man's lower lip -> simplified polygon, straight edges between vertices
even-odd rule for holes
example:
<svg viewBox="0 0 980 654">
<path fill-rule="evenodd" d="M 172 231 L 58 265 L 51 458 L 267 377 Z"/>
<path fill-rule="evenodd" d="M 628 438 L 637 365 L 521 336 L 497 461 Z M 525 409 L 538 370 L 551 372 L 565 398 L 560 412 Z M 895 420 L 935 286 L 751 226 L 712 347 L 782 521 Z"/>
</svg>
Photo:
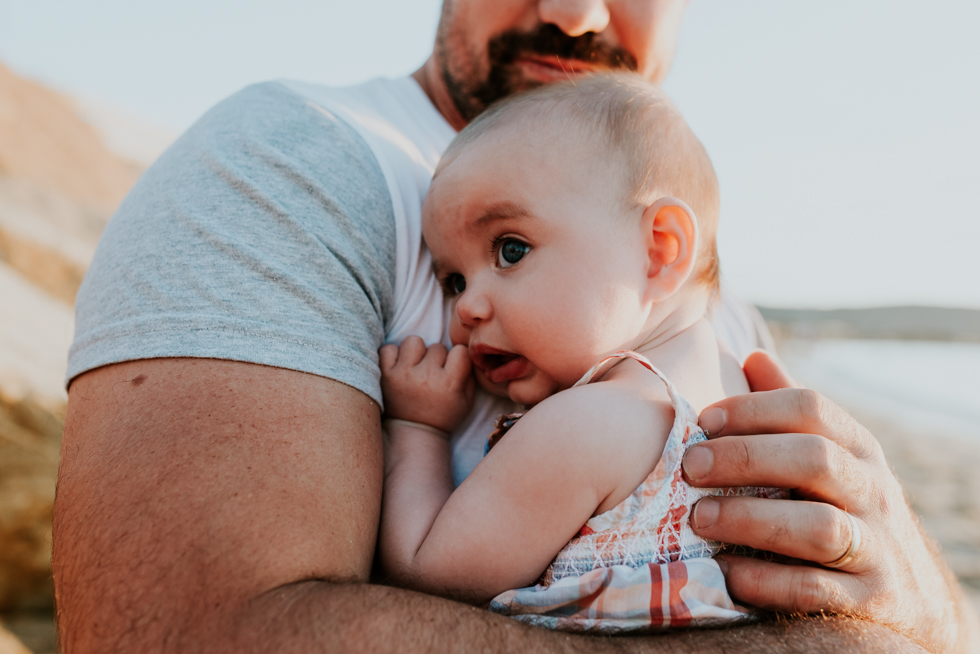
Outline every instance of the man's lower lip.
<svg viewBox="0 0 980 654">
<path fill-rule="evenodd" d="M 504 383 L 520 377 L 527 371 L 528 362 L 526 358 L 518 356 L 500 366 L 484 372 L 487 379 L 493 383 Z"/>
<path fill-rule="evenodd" d="M 519 59 L 518 62 L 525 74 L 529 77 L 537 79 L 540 81 L 552 81 L 560 79 L 566 79 L 581 74 L 591 72 L 589 69 L 581 69 L 571 65 L 562 67 L 560 60 L 555 59 L 553 62 L 534 59 Z"/>
</svg>

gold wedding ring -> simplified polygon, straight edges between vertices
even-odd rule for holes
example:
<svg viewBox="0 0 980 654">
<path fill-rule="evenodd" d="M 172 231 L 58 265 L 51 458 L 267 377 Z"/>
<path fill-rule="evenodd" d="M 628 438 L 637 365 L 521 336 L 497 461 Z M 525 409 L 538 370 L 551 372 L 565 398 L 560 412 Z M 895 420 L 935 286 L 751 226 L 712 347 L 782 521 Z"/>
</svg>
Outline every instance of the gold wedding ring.
<svg viewBox="0 0 980 654">
<path fill-rule="evenodd" d="M 842 568 L 851 562 L 857 554 L 861 543 L 861 531 L 855 518 L 848 513 L 844 512 L 850 522 L 851 528 L 851 538 L 849 546 L 842 556 L 833 561 L 821 564 L 827 567 L 834 568 Z"/>
</svg>

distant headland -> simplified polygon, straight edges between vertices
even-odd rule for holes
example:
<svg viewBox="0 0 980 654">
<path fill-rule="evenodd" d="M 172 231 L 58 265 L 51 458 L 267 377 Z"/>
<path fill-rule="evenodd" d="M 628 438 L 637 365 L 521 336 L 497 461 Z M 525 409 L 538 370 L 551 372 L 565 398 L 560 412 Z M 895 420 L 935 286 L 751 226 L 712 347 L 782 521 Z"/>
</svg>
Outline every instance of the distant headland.
<svg viewBox="0 0 980 654">
<path fill-rule="evenodd" d="M 919 340 L 942 340 L 980 342 L 980 310 L 916 306 L 903 306 L 872 308 L 824 310 L 760 307 L 759 309 L 776 338 L 859 338 Z"/>
</svg>

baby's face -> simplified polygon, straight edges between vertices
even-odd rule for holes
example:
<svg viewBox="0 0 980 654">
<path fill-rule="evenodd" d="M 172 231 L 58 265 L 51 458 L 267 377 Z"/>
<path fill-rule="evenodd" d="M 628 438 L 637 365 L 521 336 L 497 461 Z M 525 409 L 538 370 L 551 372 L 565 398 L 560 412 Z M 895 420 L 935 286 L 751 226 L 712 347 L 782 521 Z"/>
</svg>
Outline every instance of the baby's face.
<svg viewBox="0 0 980 654">
<path fill-rule="evenodd" d="M 498 128 L 465 148 L 435 177 L 423 208 L 423 233 L 433 257 L 435 272 L 452 304 L 451 342 L 468 345 L 480 385 L 491 392 L 530 405 L 574 384 L 601 357 L 630 345 L 639 337 L 645 322 L 642 299 L 649 261 L 641 221 L 643 207 L 625 208 L 623 175 L 611 158 L 590 148 L 587 141 L 557 129 L 538 131 Z"/>
</svg>

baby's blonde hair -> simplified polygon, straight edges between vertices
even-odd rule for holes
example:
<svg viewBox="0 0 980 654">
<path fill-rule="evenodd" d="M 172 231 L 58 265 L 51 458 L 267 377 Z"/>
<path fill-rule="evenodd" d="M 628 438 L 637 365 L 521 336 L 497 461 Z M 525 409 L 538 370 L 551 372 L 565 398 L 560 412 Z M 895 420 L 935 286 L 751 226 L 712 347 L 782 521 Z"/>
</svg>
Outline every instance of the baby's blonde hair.
<svg viewBox="0 0 980 654">
<path fill-rule="evenodd" d="M 626 73 L 602 73 L 546 85 L 505 99 L 493 105 L 465 128 L 449 146 L 438 167 L 445 167 L 464 147 L 497 128 L 544 119 L 551 124 L 556 120 L 568 119 L 577 128 L 622 157 L 628 191 L 627 204 L 648 205 L 663 197 L 675 197 L 687 203 L 697 216 L 701 242 L 694 277 L 713 291 L 718 291 L 719 277 L 716 237 L 720 203 L 717 177 L 706 151 L 669 98 L 658 88 L 638 75 Z"/>
</svg>

